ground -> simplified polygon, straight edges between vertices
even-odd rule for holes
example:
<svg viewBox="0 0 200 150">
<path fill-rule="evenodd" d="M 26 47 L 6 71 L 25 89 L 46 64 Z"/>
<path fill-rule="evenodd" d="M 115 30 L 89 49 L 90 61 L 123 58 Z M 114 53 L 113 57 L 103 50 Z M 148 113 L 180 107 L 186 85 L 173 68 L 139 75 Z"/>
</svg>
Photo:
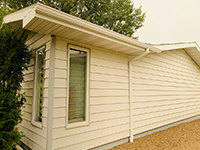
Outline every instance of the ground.
<svg viewBox="0 0 200 150">
<path fill-rule="evenodd" d="M 162 131 L 157 132 L 153 134 L 147 135 L 143 137 L 136 139 L 135 139 L 133 143 L 127 143 L 116 146 L 115 147 L 110 149 L 111 150 L 200 150 L 200 119 L 189 122 L 181 124 L 167 129 Z"/>
</svg>

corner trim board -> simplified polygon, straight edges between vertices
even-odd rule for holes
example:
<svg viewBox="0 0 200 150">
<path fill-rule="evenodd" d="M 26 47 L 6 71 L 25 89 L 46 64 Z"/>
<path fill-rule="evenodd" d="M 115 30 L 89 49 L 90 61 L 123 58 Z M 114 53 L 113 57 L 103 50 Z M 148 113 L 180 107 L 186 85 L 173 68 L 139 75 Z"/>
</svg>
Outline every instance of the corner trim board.
<svg viewBox="0 0 200 150">
<path fill-rule="evenodd" d="M 53 108 L 54 92 L 54 80 L 55 64 L 55 48 L 56 38 L 53 34 L 53 36 L 51 36 L 50 54 L 50 62 L 49 75 L 49 79 L 48 96 L 48 112 L 47 117 L 48 115 L 47 122 L 47 135 L 46 140 L 47 138 L 46 145 L 46 150 L 52 150 L 52 136 L 53 120 Z"/>
</svg>

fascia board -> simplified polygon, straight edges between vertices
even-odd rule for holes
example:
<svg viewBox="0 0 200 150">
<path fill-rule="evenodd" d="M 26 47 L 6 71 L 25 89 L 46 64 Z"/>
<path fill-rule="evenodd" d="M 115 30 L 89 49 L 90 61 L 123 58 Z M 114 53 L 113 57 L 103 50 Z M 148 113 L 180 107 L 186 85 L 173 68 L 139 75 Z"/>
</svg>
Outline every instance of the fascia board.
<svg viewBox="0 0 200 150">
<path fill-rule="evenodd" d="M 179 43 L 169 44 L 165 44 L 154 46 L 159 48 L 163 51 L 174 50 L 179 50 L 184 49 L 186 52 L 197 65 L 198 63 L 198 66 L 200 66 L 199 64 L 199 60 L 198 62 L 200 55 L 200 49 L 199 45 L 195 42 L 189 42 L 191 43 L 187 42 L 189 43 Z"/>
<path fill-rule="evenodd" d="M 169 44 L 157 45 L 153 47 L 156 47 L 162 50 L 162 51 L 173 50 L 182 49 L 189 48 L 193 48 L 193 47 L 197 49 L 199 52 L 200 50 L 200 49 L 197 43 L 195 42 L 191 42 L 193 43 L 181 43 Z"/>
<path fill-rule="evenodd" d="M 199 46 L 195 41 L 196 48 L 200 53 L 200 47 Z"/>
<path fill-rule="evenodd" d="M 111 38 L 107 36 L 100 34 L 97 33 L 86 29 L 85 28 L 81 28 L 81 27 L 77 25 L 71 24 L 62 20 L 58 20 L 49 16 L 45 16 L 42 14 L 38 12 L 35 15 L 36 18 L 39 18 L 44 20 L 48 20 L 48 21 L 56 23 L 63 26 L 67 27 L 83 32 L 87 33 L 100 38 L 105 39 L 109 41 L 116 42 L 120 44 L 128 46 L 132 48 L 133 49 L 139 50 L 141 51 L 145 51 L 145 49 L 140 47 L 135 46 L 132 44 L 126 42 L 126 43 L 123 41 L 115 38 Z M 29 23 L 31 23 L 30 21 Z M 25 28 L 27 28 L 26 26 Z"/>
<path fill-rule="evenodd" d="M 84 20 L 68 14 L 40 3 L 36 3 L 36 4 L 30 6 L 13 13 L 4 17 L 4 23 L 10 23 L 15 21 L 22 20 L 22 28 L 26 29 L 38 18 L 40 18 L 46 20 L 68 27 L 82 31 L 98 37 L 124 45 L 129 46 L 129 47 L 134 49 L 143 51 L 147 48 L 148 48 L 153 52 L 161 52 L 161 50 L 160 49 L 144 43 L 138 41 L 125 36 L 107 29 Z"/>
<path fill-rule="evenodd" d="M 143 49 L 149 48 L 154 52 L 161 52 L 161 50 L 152 46 L 148 45 L 120 34 L 104 28 L 95 24 L 89 22 L 79 18 L 73 16 L 55 9 L 48 6 L 44 5 L 40 3 L 37 3 L 36 12 L 36 16 L 44 17 L 43 19 L 48 18 L 49 20 L 47 21 L 52 21 L 56 23 L 60 23 L 61 25 L 70 27 L 81 31 L 88 32 L 96 36 L 99 36 L 105 38 L 105 37 L 110 39 L 111 40 L 115 40 L 124 44 L 132 45 L 133 48 L 137 48 L 136 47 L 143 51 L 145 50 Z"/>
<path fill-rule="evenodd" d="M 37 5 L 35 4 L 36 5 L 32 5 L 30 6 L 20 10 L 7 15 L 3 17 L 3 24 L 10 23 L 18 21 L 23 20 L 26 15 Z"/>
<path fill-rule="evenodd" d="M 30 26 L 30 22 L 33 22 L 36 15 L 35 9 L 37 8 L 34 8 L 30 11 L 29 12 L 23 19 L 23 21 L 22 28 L 27 29 L 28 27 L 29 24 Z"/>
</svg>

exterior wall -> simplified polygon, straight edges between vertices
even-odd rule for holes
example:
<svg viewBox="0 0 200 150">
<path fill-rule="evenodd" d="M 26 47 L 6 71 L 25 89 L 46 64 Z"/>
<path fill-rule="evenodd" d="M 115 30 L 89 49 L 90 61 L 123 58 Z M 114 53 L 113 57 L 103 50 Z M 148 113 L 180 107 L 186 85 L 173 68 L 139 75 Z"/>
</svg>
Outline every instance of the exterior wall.
<svg viewBox="0 0 200 150">
<path fill-rule="evenodd" d="M 110 142 L 125 138 L 129 136 L 129 111 L 128 88 L 128 67 L 127 58 L 123 56 L 102 50 L 86 45 L 84 45 L 70 41 L 66 41 L 57 38 L 56 42 L 55 63 L 54 98 L 53 121 L 53 149 L 61 149 L 65 150 L 80 149 L 87 149 L 109 143 Z M 66 129 L 66 109 L 67 87 L 67 45 L 68 43 L 90 48 L 90 93 L 90 124 L 87 126 L 78 127 L 69 129 Z"/>
<path fill-rule="evenodd" d="M 154 128 L 154 129 L 143 132 L 136 135 L 134 135 L 134 139 L 136 139 L 144 136 L 149 134 L 153 134 L 153 133 L 161 131 L 177 125 L 188 122 L 193 121 L 199 119 L 200 119 L 200 115 L 196 115 L 198 116 L 191 117 L 186 119 L 171 123 L 172 124 L 168 124 L 157 128 Z M 127 143 L 129 140 L 129 138 L 124 138 L 126 139 L 122 139 L 105 145 L 103 145 L 89 150 L 104 150 L 112 148 L 117 145 L 124 144 L 122 143 Z"/>
<path fill-rule="evenodd" d="M 174 50 L 172 51 L 166 51 L 159 54 L 150 54 L 138 60 L 133 63 L 133 71 L 132 69 L 133 76 L 132 80 L 133 80 L 133 126 L 134 135 L 159 127 L 194 116 L 200 114 L 199 102 L 200 94 L 200 79 L 199 75 L 200 73 L 200 69 L 194 62 L 185 52 L 184 50 Z"/>
<path fill-rule="evenodd" d="M 128 74 L 128 58 L 120 54 L 72 41 L 56 38 L 54 90 L 53 113 L 52 145 L 52 149 L 60 150 L 83 149 L 91 149 L 120 140 L 126 139 L 130 136 L 129 107 Z M 199 78 L 200 69 L 188 55 L 182 50 L 166 51 L 159 54 L 150 54 L 138 60 L 133 62 L 132 68 L 133 78 L 133 127 L 134 135 L 138 135 L 175 122 L 192 117 L 200 114 L 198 98 L 200 98 L 199 90 L 200 76 Z M 66 118 L 67 86 L 67 76 L 68 72 L 67 63 L 67 44 L 72 44 L 90 49 L 90 108 L 89 112 L 90 124 L 86 126 L 66 129 Z M 34 58 L 32 61 L 29 70 L 25 72 L 25 81 L 23 84 L 23 91 L 27 93 L 27 101 L 26 106 L 23 110 L 23 121 L 21 125 L 21 130 L 25 133 L 26 137 L 21 140 L 31 148 L 39 150 L 46 148 L 47 117 L 49 74 L 49 59 L 50 37 L 31 33 L 27 42 L 30 48 L 36 48 L 47 42 L 46 64 L 44 90 L 43 119 L 43 129 L 35 127 L 31 124 L 32 103 L 33 99 L 34 65 Z"/>
<path fill-rule="evenodd" d="M 22 115 L 23 121 L 20 125 L 20 129 L 26 136 L 27 137 L 23 137 L 21 141 L 32 149 L 35 150 L 42 150 L 46 149 L 46 142 L 47 122 L 47 111 L 48 91 L 48 80 L 49 72 L 48 74 L 49 66 L 49 58 L 50 40 L 50 36 L 38 34 L 32 32 L 30 33 L 29 34 L 28 39 L 26 43 L 29 47 L 30 50 L 33 50 L 45 44 L 46 42 L 46 48 L 45 69 L 45 73 L 44 88 L 44 92 L 43 113 L 43 120 L 42 124 L 43 128 L 42 129 L 32 125 L 31 123 L 32 117 L 32 108 L 33 98 L 34 78 L 34 59 L 35 51 L 33 51 L 33 58 L 32 58 L 30 66 L 28 70 L 24 72 L 25 76 L 24 77 L 24 81 L 22 84 L 22 92 L 26 92 L 26 97 L 27 101 L 25 104 L 25 108 L 22 108 Z"/>
</svg>

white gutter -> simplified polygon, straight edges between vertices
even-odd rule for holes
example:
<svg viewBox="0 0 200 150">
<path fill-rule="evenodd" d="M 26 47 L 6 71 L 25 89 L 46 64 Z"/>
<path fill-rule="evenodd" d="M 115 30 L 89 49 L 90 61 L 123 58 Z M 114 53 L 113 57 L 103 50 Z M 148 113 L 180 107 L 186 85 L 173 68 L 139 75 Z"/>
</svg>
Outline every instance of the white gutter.
<svg viewBox="0 0 200 150">
<path fill-rule="evenodd" d="M 32 27 L 32 24 L 37 22 L 38 19 L 44 19 L 42 20 L 48 23 L 50 22 L 54 24 L 64 28 L 70 28 L 76 31 L 83 32 L 104 40 L 108 40 L 109 42 L 118 43 L 122 45 L 122 46 L 126 46 L 130 48 L 135 50 L 142 51 L 147 48 L 150 48 L 151 51 L 156 52 L 160 52 L 160 49 L 133 39 L 124 35 L 114 32 L 110 30 L 77 17 L 71 15 L 53 8 L 40 3 L 35 3 L 37 4 L 32 5 L 13 13 L 4 16 L 4 23 L 10 23 L 20 21 L 22 22 L 22 28 L 33 31 L 34 32 L 38 32 L 36 27 Z M 41 34 L 48 34 L 50 35 L 55 34 L 55 36 L 59 36 L 59 32 L 56 34 L 51 31 L 47 32 L 40 31 Z"/>
<path fill-rule="evenodd" d="M 129 62 L 129 95 L 130 109 L 130 142 L 133 142 L 134 137 L 133 134 L 133 118 L 132 109 L 133 111 L 132 107 L 133 109 L 132 105 L 133 107 L 132 100 L 132 62 L 137 60 L 138 59 L 143 57 L 149 53 L 149 48 L 147 48 L 145 52 L 145 53 L 142 54 L 135 58 L 130 59 Z"/>
<path fill-rule="evenodd" d="M 160 49 L 133 39 L 124 35 L 118 33 L 102 27 L 98 25 L 92 23 L 77 17 L 71 15 L 53 8 L 37 2 L 36 8 L 35 12 L 37 17 L 46 20 L 46 19 L 49 21 L 63 26 L 67 26 L 76 30 L 86 32 L 84 33 L 89 33 L 97 37 L 100 37 L 107 40 L 115 41 L 119 43 L 123 43 L 123 44 L 131 46 L 134 49 L 141 50 L 141 51 L 145 48 L 149 48 L 153 51 L 156 52 L 160 52 Z M 23 24 L 23 27 L 26 28 L 26 24 Z"/>
</svg>

